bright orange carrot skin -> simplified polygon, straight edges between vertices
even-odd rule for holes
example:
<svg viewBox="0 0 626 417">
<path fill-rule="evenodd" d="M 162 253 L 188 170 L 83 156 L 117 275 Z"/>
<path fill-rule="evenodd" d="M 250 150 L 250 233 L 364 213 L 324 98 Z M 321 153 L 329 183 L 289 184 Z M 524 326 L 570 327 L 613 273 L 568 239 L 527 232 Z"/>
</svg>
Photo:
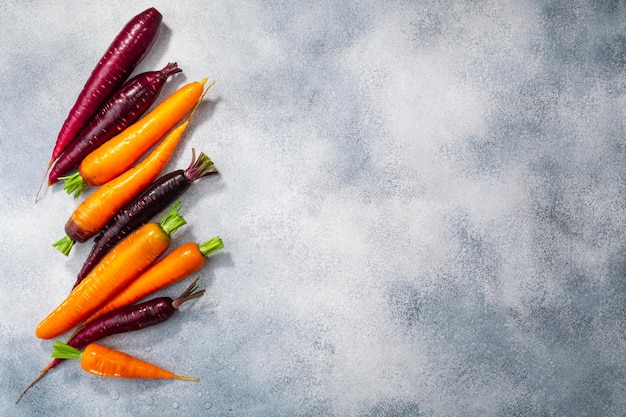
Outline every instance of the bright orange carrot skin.
<svg viewBox="0 0 626 417">
<path fill-rule="evenodd" d="M 138 229 L 117 245 L 79 285 L 74 288 L 62 303 L 40 322 L 36 329 L 36 337 L 44 339 L 50 339 L 64 333 L 89 316 L 103 305 L 112 296 L 136 277 L 168 249 L 171 240 L 170 235 L 164 231 L 158 223 L 151 222 Z"/>
<path fill-rule="evenodd" d="M 170 379 L 177 379 L 197 381 L 199 379 L 177 375 L 153 364 L 132 356 L 123 352 L 98 344 L 92 343 L 85 348 L 81 358 L 81 365 L 82 369 L 89 373 L 104 377 L 131 378 Z"/>
<path fill-rule="evenodd" d="M 79 172 L 86 183 L 93 186 L 101 185 L 111 180 L 124 172 L 134 164 L 137 160 L 155 144 L 194 107 L 203 94 L 206 80 L 190 83 L 182 87 L 167 98 L 141 119 L 85 157 L 79 166 Z"/>
<path fill-rule="evenodd" d="M 100 187 L 79 205 L 74 211 L 65 226 L 65 233 L 72 239 L 79 242 L 84 242 L 99 232 L 114 215 L 155 179 L 171 159 L 172 155 L 190 121 L 186 121 L 174 129 L 168 135 L 148 156 L 135 166 L 116 178 Z"/>
<path fill-rule="evenodd" d="M 196 242 L 188 242 L 171 251 L 168 255 L 152 265 L 144 272 L 119 292 L 86 320 L 84 324 L 90 322 L 104 314 L 118 308 L 129 305 L 156 291 L 174 283 L 186 277 L 202 268 L 206 262 L 206 257 L 200 251 Z"/>
</svg>

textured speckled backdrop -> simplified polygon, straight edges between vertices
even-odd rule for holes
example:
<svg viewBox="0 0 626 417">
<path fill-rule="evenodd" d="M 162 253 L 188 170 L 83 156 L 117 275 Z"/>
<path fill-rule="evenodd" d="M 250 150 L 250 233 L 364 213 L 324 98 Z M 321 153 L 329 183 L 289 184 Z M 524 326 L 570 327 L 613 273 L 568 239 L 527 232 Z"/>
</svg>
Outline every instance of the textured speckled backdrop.
<svg viewBox="0 0 626 417">
<path fill-rule="evenodd" d="M 626 416 L 626 301 L 625 218 L 626 6 L 621 1 L 413 1 L 371 0 L 273 1 L 269 0 L 148 2 L 4 1 L 0 1 L 0 259 L 0 414 L 4 416 L 361 416 Z M 96 62 L 125 21 L 148 6 L 155 6 L 164 14 L 164 26 L 156 45 L 136 72 L 161 68 L 167 61 L 177 61 L 185 72 L 170 81 L 164 95 L 186 82 L 206 77 L 216 80 L 167 170 L 186 167 L 193 147 L 210 154 L 222 175 L 199 182 L 183 198 L 188 225 L 175 235 L 174 244 L 221 235 L 227 246 L 197 275 L 209 291 L 203 299 L 185 305 L 176 317 L 160 327 L 110 339 L 105 343 L 182 373 L 201 377 L 200 383 L 100 379 L 82 372 L 77 363 L 67 363 L 48 375 L 15 406 L 17 395 L 48 361 L 51 342 L 35 339 L 34 327 L 67 293 L 90 245 L 77 246 L 67 259 L 52 248 L 77 201 L 51 186 L 36 205 L 33 199 L 61 123 Z M 160 293 L 175 296 L 186 281 Z"/>
</svg>

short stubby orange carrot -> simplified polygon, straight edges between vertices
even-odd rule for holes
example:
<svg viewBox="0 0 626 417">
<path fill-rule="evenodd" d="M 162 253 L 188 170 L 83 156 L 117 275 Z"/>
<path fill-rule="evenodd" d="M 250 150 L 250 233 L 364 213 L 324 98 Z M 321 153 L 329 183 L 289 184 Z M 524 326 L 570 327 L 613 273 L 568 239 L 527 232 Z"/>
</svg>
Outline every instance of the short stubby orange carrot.
<svg viewBox="0 0 626 417">
<path fill-rule="evenodd" d="M 119 210 L 132 200 L 155 179 L 165 167 L 171 158 L 184 132 L 189 124 L 189 119 L 172 130 L 164 140 L 145 158 L 139 163 L 121 175 L 103 185 L 96 190 L 75 209 L 66 223 L 65 228 L 66 235 L 52 245 L 67 257 L 75 242 L 84 242 L 96 235 Z"/>
<path fill-rule="evenodd" d="M 123 240 L 110 252 L 99 263 L 70 293 L 49 315 L 40 322 L 35 331 L 36 337 L 44 339 L 51 339 L 67 331 L 91 315 L 119 291 L 146 269 L 168 249 L 171 241 L 171 236 L 175 231 L 186 223 L 183 217 L 178 213 L 181 203 L 177 202 L 163 218 L 159 223 L 153 222 L 148 223 L 138 229 Z"/>
<path fill-rule="evenodd" d="M 92 374 L 103 377 L 128 378 L 169 379 L 177 379 L 198 382 L 199 378 L 188 377 L 175 374 L 156 365 L 125 353 L 96 343 L 91 343 L 82 351 L 63 343 L 59 341 L 54 341 L 52 358 L 71 359 L 81 359 L 81 368 L 85 371 Z"/>
<path fill-rule="evenodd" d="M 190 83 L 182 87 L 172 94 L 139 120 L 99 147 L 84 158 L 80 164 L 77 173 L 64 178 L 64 188 L 70 195 L 73 191 L 76 198 L 88 185 L 95 186 L 104 184 L 126 171 L 145 153 L 154 145 L 174 126 L 181 121 L 186 114 L 195 109 L 213 83 L 211 83 L 205 90 L 206 78 L 200 81 Z"/>
<path fill-rule="evenodd" d="M 124 288 L 114 295 L 110 300 L 83 322 L 82 326 L 87 324 L 107 313 L 134 303 L 142 298 L 177 282 L 199 270 L 205 265 L 207 257 L 223 248 L 223 243 L 220 237 L 214 237 L 199 245 L 194 242 L 188 242 L 176 248 L 164 257 L 153 264 Z"/>
</svg>

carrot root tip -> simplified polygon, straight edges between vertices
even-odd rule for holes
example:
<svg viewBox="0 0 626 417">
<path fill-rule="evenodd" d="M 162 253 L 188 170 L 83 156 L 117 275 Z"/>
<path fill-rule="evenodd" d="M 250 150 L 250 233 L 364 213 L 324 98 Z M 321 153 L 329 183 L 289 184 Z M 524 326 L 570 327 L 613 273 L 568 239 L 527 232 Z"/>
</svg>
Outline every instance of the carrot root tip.
<svg viewBox="0 0 626 417">
<path fill-rule="evenodd" d="M 37 377 L 25 388 L 17 399 L 15 404 L 18 404 L 23 397 L 26 393 L 28 391 L 40 380 L 46 375 L 48 371 L 49 371 L 56 366 L 56 362 L 54 361 L 53 361 L 44 368 L 43 369 Z"/>
<path fill-rule="evenodd" d="M 174 377 L 177 379 L 189 381 L 199 382 L 199 378 L 193 377 L 189 377 L 177 375 Z"/>
<path fill-rule="evenodd" d="M 35 195 L 35 205 L 39 200 L 39 195 L 43 187 L 43 185 L 48 174 L 51 168 L 55 161 L 55 158 L 52 158 L 50 161 L 44 174 L 41 182 Z"/>
</svg>

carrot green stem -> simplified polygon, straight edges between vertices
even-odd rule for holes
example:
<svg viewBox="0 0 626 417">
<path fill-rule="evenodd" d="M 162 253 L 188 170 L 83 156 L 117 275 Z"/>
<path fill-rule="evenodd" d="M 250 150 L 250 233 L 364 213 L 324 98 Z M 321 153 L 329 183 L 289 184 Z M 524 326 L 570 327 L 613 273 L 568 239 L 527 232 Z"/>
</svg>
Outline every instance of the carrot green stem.
<svg viewBox="0 0 626 417">
<path fill-rule="evenodd" d="M 65 235 L 65 236 L 53 244 L 51 245 L 54 247 L 66 256 L 68 256 L 72 248 L 75 243 L 76 242 L 69 237 L 70 236 Z"/>
<path fill-rule="evenodd" d="M 63 189 L 69 194 L 74 193 L 74 199 L 81 195 L 84 190 L 89 186 L 84 180 L 78 171 L 71 175 L 58 178 L 64 181 Z"/>
<path fill-rule="evenodd" d="M 177 229 L 186 224 L 185 219 L 177 211 L 182 207 L 182 203 L 179 199 L 179 201 L 175 202 L 171 209 L 170 209 L 159 223 L 164 232 L 169 235 L 173 234 Z"/>
<path fill-rule="evenodd" d="M 199 251 L 204 255 L 202 256 L 207 256 L 212 254 L 224 248 L 224 244 L 220 237 L 217 236 L 199 245 Z"/>
<path fill-rule="evenodd" d="M 198 298 L 204 295 L 206 289 L 198 290 L 199 287 L 198 282 L 198 277 L 187 287 L 187 289 L 172 302 L 172 306 L 177 309 L 182 304 L 187 301 Z"/>
<path fill-rule="evenodd" d="M 201 153 L 196 160 L 195 154 L 195 150 L 196 149 L 192 148 L 192 160 L 189 166 L 184 173 L 185 176 L 189 182 L 193 182 L 202 177 L 215 174 L 219 174 L 214 164 L 211 160 L 205 153 Z"/>
<path fill-rule="evenodd" d="M 56 340 L 53 345 L 51 357 L 55 358 L 66 359 L 80 359 L 83 352 L 77 349 L 58 340 Z"/>
</svg>

